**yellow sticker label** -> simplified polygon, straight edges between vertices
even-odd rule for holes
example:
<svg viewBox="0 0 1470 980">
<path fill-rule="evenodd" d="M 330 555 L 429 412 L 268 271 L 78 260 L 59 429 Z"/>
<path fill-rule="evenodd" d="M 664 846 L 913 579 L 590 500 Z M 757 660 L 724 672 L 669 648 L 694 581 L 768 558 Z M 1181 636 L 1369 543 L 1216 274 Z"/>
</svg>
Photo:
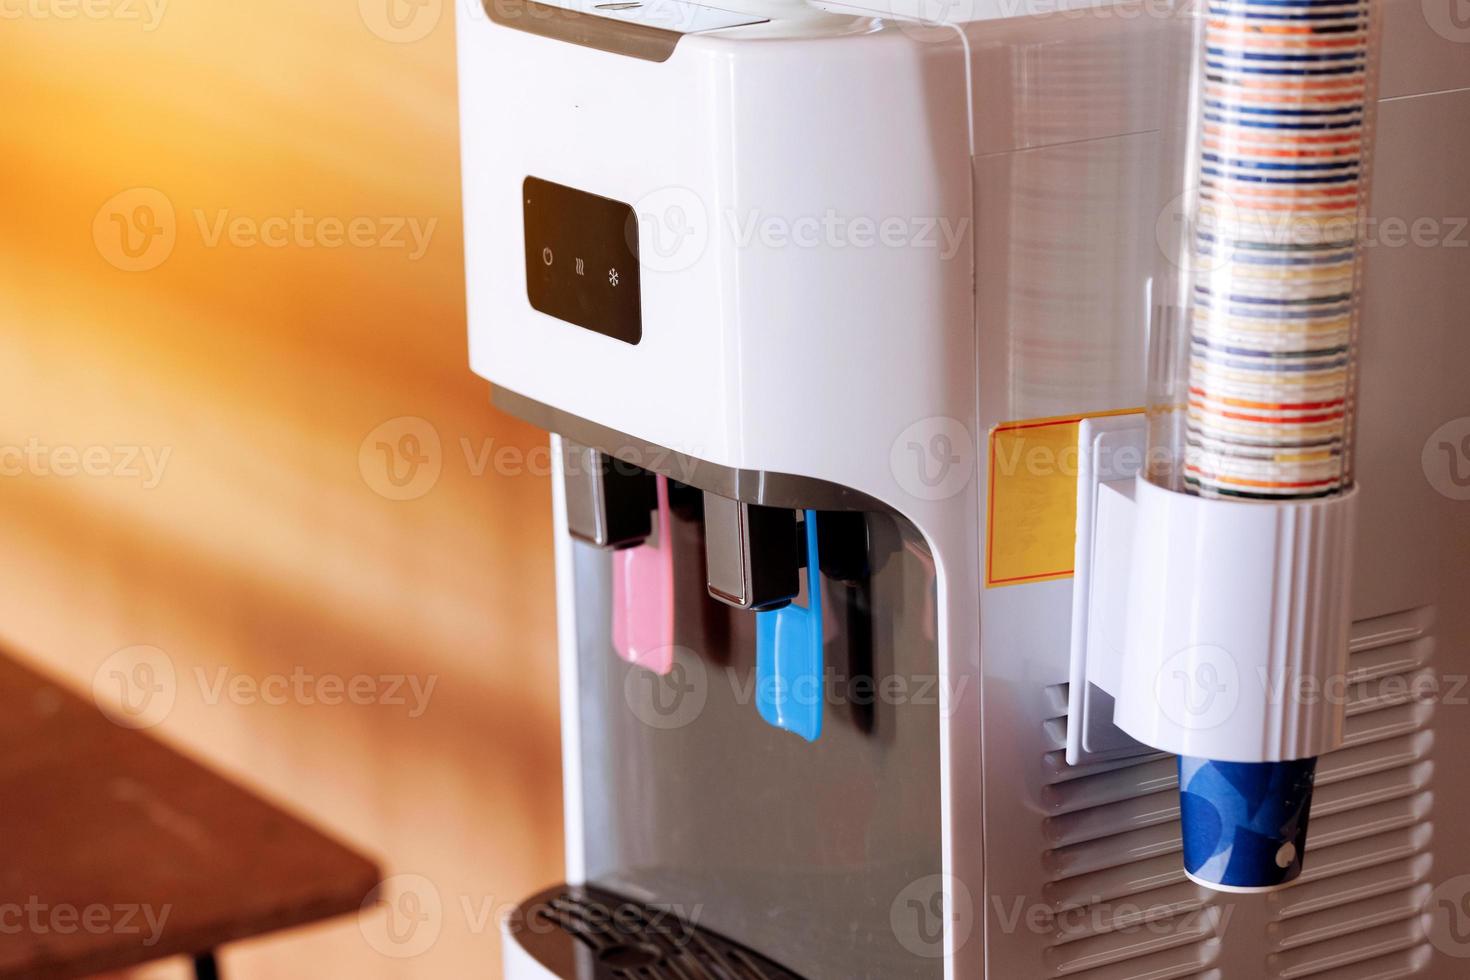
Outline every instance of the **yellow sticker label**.
<svg viewBox="0 0 1470 980">
<path fill-rule="evenodd" d="M 985 586 L 989 587 L 1048 581 L 1072 577 L 1074 569 L 1079 424 L 1084 418 L 1136 414 L 1140 409 L 1127 409 L 1110 412 L 1008 422 L 993 427 L 989 439 L 989 479 Z"/>
</svg>

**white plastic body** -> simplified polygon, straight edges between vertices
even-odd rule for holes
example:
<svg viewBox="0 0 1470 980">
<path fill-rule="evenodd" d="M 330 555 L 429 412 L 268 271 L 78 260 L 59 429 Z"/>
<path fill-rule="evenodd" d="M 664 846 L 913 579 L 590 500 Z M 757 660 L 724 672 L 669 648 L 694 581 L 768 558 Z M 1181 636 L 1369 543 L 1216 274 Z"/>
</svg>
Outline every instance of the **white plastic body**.
<svg viewBox="0 0 1470 980">
<path fill-rule="evenodd" d="M 945 977 L 1333 976 L 1377 956 L 1380 975 L 1460 978 L 1460 960 L 1435 954 L 1413 927 L 1420 888 L 1470 871 L 1470 830 L 1427 815 L 1470 808 L 1470 788 L 1430 775 L 1470 744 L 1470 713 L 1442 709 L 1435 718 L 1406 704 L 1363 702 L 1349 724 L 1350 758 L 1325 757 L 1313 823 L 1333 841 L 1315 848 L 1324 869 L 1381 884 L 1370 929 L 1354 929 L 1354 907 L 1314 896 L 1340 879 L 1303 882 L 1299 907 L 1251 900 L 1231 907 L 1227 934 L 1216 909 L 1186 881 L 1170 843 L 1168 765 L 1124 759 L 1069 766 L 1065 760 L 1073 580 L 984 589 L 982 571 L 989 473 L 984 435 L 999 422 L 1136 407 L 1145 403 L 1143 328 L 1155 251 L 1157 88 L 1148 67 L 1161 25 L 1140 6 L 1038 17 L 999 0 L 968 5 L 870 0 L 871 15 L 832 5 L 731 0 L 720 7 L 771 18 L 769 23 L 682 38 L 667 63 L 651 63 L 497 27 L 473 4 L 457 9 L 471 366 L 491 382 L 624 432 L 728 466 L 816 476 L 867 493 L 904 513 L 924 534 L 936 559 L 944 870 L 966 886 L 970 902 L 946 933 Z M 1354 587 L 1354 651 L 1368 677 L 1427 673 L 1435 650 L 1470 646 L 1467 506 L 1438 492 L 1419 469 L 1421 444 L 1440 425 L 1470 413 L 1470 335 L 1458 327 L 1470 300 L 1469 250 L 1378 249 L 1369 264 L 1359 445 L 1363 552 Z M 702 201 L 709 234 L 692 252 L 644 273 L 645 342 L 632 348 L 536 313 L 525 299 L 519 187 L 529 173 L 633 204 Z M 1376 195 L 1385 216 L 1464 215 L 1470 207 L 1470 58 L 1431 26 L 1415 0 L 1390 0 Z M 821 219 L 829 209 L 848 216 L 944 218 L 967 229 L 949 262 L 934 249 L 782 244 L 740 234 L 752 218 Z M 561 506 L 556 527 L 568 880 L 583 877 L 574 599 Z M 912 425 L 965 431 L 964 479 L 924 495 L 894 470 L 892 448 Z M 1146 931 L 1112 926 L 1129 903 L 1187 911 Z M 1045 930 L 1028 925 L 1032 910 L 1087 909 Z M 909 7 L 956 21 L 939 27 L 900 19 Z M 539 979 L 510 954 L 507 976 Z"/>
<path fill-rule="evenodd" d="M 497 385 L 631 435 L 723 466 L 815 477 L 861 491 L 903 513 L 925 536 L 934 555 L 937 581 L 942 851 L 946 874 L 983 881 L 983 840 L 970 821 L 980 810 L 978 618 L 980 514 L 973 478 L 947 496 L 916 496 L 890 461 L 894 443 L 915 423 L 946 419 L 977 433 L 969 105 L 966 48 L 959 30 L 921 38 L 871 18 L 798 7 L 793 18 L 738 30 L 777 35 L 761 44 L 713 33 L 686 36 L 666 63 L 649 62 L 507 30 L 474 10 L 458 22 L 471 367 Z M 527 174 L 564 183 L 662 216 L 664 202 L 681 206 L 704 233 L 686 252 L 662 247 L 657 221 L 643 227 L 643 340 L 633 347 L 533 311 L 525 292 L 520 188 Z M 823 217 L 829 213 L 873 220 L 914 218 L 908 229 L 933 245 L 795 244 L 760 233 L 745 241 L 741 228 Z M 946 956 L 946 977 L 979 975 L 984 946 L 965 937 Z M 573 636 L 562 623 L 563 665 Z M 574 759 L 568 759 L 567 786 L 578 777 Z M 611 398 L 608 378 L 627 378 Z M 568 852 L 572 872 L 580 870 L 581 854 Z M 575 679 L 563 676 L 563 691 L 576 692 Z M 893 180 L 902 171 L 923 179 Z"/>
<path fill-rule="evenodd" d="M 1346 704 L 1352 562 L 1357 490 L 1322 500 L 1260 503 L 1207 499 L 1167 490 L 1139 477 L 1135 489 L 1124 652 L 1115 719 L 1120 728 L 1142 743 L 1173 754 L 1233 762 L 1270 762 L 1316 757 L 1341 746 Z"/>
</svg>

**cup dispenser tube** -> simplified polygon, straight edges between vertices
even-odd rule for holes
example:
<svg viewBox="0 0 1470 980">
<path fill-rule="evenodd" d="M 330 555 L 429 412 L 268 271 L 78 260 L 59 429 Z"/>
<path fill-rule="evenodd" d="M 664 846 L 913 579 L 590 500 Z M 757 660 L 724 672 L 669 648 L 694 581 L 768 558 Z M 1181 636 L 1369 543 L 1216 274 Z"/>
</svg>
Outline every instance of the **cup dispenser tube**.
<svg viewBox="0 0 1470 980">
<path fill-rule="evenodd" d="M 1354 495 L 1352 461 L 1356 337 L 1361 260 L 1359 234 L 1367 199 L 1379 29 L 1377 1 L 1282 5 L 1261 0 L 1214 0 L 1189 16 L 1186 98 L 1171 133 L 1184 138 L 1171 167 L 1186 208 L 1182 239 L 1157 282 L 1147 473 L 1139 491 L 1120 721 L 1134 736 L 1179 755 L 1185 871 L 1210 888 L 1257 890 L 1282 886 L 1302 871 L 1316 755 L 1341 743 L 1345 705 L 1319 696 L 1347 671 Z M 1188 677 L 1196 695 L 1228 696 L 1231 676 L 1241 699 L 1261 700 L 1260 732 L 1232 737 L 1229 717 L 1216 729 L 1223 737 L 1196 737 L 1187 726 L 1157 725 L 1160 672 Z"/>
<path fill-rule="evenodd" d="M 1134 440 L 1147 439 L 1140 473 L 1125 481 L 1102 458 L 1127 438 L 1114 426 L 1083 427 L 1081 451 L 1096 477 L 1079 483 L 1078 587 L 1074 602 L 1074 677 L 1103 678 L 1117 729 L 1145 747 L 1178 755 L 1185 871 L 1200 885 L 1224 891 L 1267 891 L 1292 882 L 1302 871 L 1316 757 L 1341 745 L 1346 705 L 1338 692 L 1347 671 L 1354 527 L 1353 425 L 1364 218 L 1370 180 L 1380 24 L 1379 1 L 1278 3 L 1273 0 L 1213 0 L 1180 13 L 1179 45 L 1166 60 L 1179 101 L 1163 140 L 1167 194 L 1178 221 L 1152 285 L 1149 406 Z"/>
</svg>

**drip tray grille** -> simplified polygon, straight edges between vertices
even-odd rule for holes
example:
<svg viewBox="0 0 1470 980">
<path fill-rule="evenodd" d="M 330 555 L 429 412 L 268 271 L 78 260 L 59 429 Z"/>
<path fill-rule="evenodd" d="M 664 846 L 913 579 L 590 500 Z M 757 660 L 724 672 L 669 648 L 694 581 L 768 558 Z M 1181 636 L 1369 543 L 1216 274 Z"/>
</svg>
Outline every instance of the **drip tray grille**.
<svg viewBox="0 0 1470 980">
<path fill-rule="evenodd" d="M 547 890 L 523 902 L 507 919 L 507 930 L 523 950 L 554 975 L 565 980 L 802 980 L 799 976 L 744 947 L 697 925 L 698 912 L 648 904 L 597 887 L 561 885 Z"/>
</svg>

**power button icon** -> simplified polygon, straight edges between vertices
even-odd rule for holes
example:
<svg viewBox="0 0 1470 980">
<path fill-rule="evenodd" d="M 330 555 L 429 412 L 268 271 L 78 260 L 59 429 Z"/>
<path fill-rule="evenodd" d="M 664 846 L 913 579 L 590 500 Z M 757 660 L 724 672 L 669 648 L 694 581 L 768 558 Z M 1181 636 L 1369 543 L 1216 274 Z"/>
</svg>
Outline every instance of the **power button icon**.
<svg viewBox="0 0 1470 980">
<path fill-rule="evenodd" d="M 552 265 L 554 260 L 554 256 L 550 247 L 544 247 L 542 251 L 542 256 L 544 264 L 548 266 Z"/>
</svg>

